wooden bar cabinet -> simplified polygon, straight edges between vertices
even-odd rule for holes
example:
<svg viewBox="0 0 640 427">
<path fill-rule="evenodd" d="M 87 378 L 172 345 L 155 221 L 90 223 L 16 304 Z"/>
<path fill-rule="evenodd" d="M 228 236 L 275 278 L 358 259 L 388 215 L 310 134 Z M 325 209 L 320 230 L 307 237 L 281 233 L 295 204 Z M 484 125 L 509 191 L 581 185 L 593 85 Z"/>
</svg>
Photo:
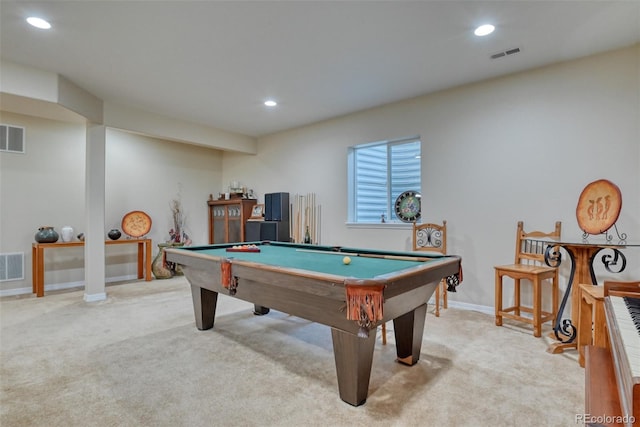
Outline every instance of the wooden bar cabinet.
<svg viewBox="0 0 640 427">
<path fill-rule="evenodd" d="M 208 200 L 209 243 L 213 244 L 242 242 L 246 241 L 245 234 L 245 226 L 248 219 L 251 215 L 253 207 L 258 201 L 254 199 L 232 198 L 228 200 Z"/>
</svg>

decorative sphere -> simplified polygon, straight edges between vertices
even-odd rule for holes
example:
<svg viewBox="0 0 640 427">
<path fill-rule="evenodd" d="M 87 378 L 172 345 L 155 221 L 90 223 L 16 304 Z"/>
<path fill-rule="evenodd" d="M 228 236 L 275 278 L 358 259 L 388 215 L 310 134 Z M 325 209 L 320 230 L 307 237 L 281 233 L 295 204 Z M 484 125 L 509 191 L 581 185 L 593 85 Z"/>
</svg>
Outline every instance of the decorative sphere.
<svg viewBox="0 0 640 427">
<path fill-rule="evenodd" d="M 121 236 L 121 232 L 117 229 L 113 229 L 108 232 L 108 237 L 112 240 L 118 240 Z"/>
<path fill-rule="evenodd" d="M 343 263 L 346 265 L 348 265 L 352 262 L 351 261 L 350 257 L 346 256 L 343 259 Z"/>
</svg>

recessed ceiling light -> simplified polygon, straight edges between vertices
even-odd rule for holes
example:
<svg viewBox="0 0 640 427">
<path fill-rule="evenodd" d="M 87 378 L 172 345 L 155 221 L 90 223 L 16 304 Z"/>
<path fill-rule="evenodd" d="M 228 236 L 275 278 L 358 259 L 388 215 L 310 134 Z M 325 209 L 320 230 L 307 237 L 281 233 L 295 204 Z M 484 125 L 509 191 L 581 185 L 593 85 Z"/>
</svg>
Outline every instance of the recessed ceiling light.
<svg viewBox="0 0 640 427">
<path fill-rule="evenodd" d="M 35 17 L 27 17 L 27 22 L 31 25 L 37 28 L 44 29 L 49 29 L 51 28 L 51 24 L 45 20 L 41 18 Z"/>
<path fill-rule="evenodd" d="M 266 100 L 264 103 L 265 106 L 270 107 L 275 107 L 277 104 L 277 102 L 273 100 Z"/>
<path fill-rule="evenodd" d="M 478 26 L 474 32 L 475 36 L 485 36 L 491 34 L 495 29 L 494 25 L 488 24 Z"/>
</svg>

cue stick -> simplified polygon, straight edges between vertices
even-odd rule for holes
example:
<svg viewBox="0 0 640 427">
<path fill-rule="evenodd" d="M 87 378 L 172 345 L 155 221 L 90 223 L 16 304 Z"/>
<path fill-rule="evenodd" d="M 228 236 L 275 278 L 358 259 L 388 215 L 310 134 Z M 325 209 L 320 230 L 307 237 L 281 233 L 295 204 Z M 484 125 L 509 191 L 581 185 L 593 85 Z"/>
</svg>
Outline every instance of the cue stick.
<svg viewBox="0 0 640 427">
<path fill-rule="evenodd" d="M 361 257 L 368 258 L 373 258 L 394 260 L 409 261 L 429 261 L 433 259 L 433 258 L 422 257 L 416 256 L 417 257 L 409 256 L 391 255 L 373 254 L 345 252 L 327 251 L 307 249 L 296 249 L 297 252 L 317 253 L 322 254 L 345 256 Z"/>
<path fill-rule="evenodd" d="M 353 256 L 357 256 L 357 254 L 353 253 L 342 252 L 330 251 L 317 250 L 309 249 L 299 249 L 301 248 L 295 250 L 298 252 L 315 253 L 323 254 L 336 255 L 346 256 L 350 255 Z"/>
<path fill-rule="evenodd" d="M 308 217 L 307 226 L 312 227 L 312 212 L 311 197 L 311 193 L 307 193 L 306 200 L 306 209 Z M 311 236 L 311 232 L 310 230 L 310 234 Z"/>
<path fill-rule="evenodd" d="M 293 234 L 293 226 L 295 222 L 294 220 L 293 209 L 293 205 L 289 204 L 288 208 L 289 210 L 289 216 L 290 220 L 289 227 L 289 233 L 290 239 Z"/>
<path fill-rule="evenodd" d="M 300 221 L 298 225 L 299 229 L 298 242 L 302 243 L 303 242 L 304 234 L 304 219 L 303 202 L 303 198 L 300 194 L 298 201 L 299 199 L 299 215 Z"/>
<path fill-rule="evenodd" d="M 297 200 L 298 217 L 297 232 L 297 242 L 301 243 L 302 241 L 302 231 L 301 233 L 302 227 L 303 218 L 302 215 L 302 199 L 300 195 L 298 195 Z"/>
<path fill-rule="evenodd" d="M 295 242 L 297 242 L 297 228 L 299 219 L 298 218 L 298 210 L 297 208 L 298 196 L 297 194 L 294 196 L 293 205 L 294 216 L 292 217 L 293 227 L 292 235 L 294 243 Z"/>
<path fill-rule="evenodd" d="M 300 195 L 296 193 L 296 234 L 295 239 L 296 243 L 301 243 L 300 238 L 300 229 L 302 226 L 302 213 L 300 207 L 301 202 Z"/>
<path fill-rule="evenodd" d="M 318 244 L 320 244 L 321 230 L 321 207 L 322 206 L 318 205 Z"/>
<path fill-rule="evenodd" d="M 316 214 L 317 214 L 316 197 L 315 193 L 312 193 L 313 216 L 313 239 L 312 241 L 317 244 L 317 226 L 316 219 L 317 221 Z"/>
<path fill-rule="evenodd" d="M 374 258 L 394 260 L 411 261 L 428 261 L 434 258 L 421 257 L 415 256 L 417 257 L 409 256 L 390 255 L 374 254 L 362 254 L 358 253 L 357 256 L 361 257 Z"/>
<path fill-rule="evenodd" d="M 313 199 L 312 194 L 314 193 L 309 193 L 308 197 L 309 209 L 309 241 L 310 239 L 312 243 L 316 241 L 314 234 L 313 236 Z"/>
<path fill-rule="evenodd" d="M 314 211 L 313 203 L 313 199 L 312 194 L 314 193 L 309 193 L 308 196 L 308 204 L 309 218 L 310 238 L 311 242 L 315 242 L 314 230 L 314 226 L 313 219 L 314 221 L 314 216 L 313 209 Z"/>
</svg>

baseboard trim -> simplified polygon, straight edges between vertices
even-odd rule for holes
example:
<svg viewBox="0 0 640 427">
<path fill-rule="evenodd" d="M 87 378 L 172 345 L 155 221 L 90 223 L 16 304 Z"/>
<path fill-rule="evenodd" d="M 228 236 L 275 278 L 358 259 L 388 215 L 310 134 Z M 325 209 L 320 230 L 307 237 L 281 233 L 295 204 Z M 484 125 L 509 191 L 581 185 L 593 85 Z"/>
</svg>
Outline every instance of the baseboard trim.
<svg viewBox="0 0 640 427">
<path fill-rule="evenodd" d="M 495 315 L 495 311 L 494 307 L 489 306 L 485 306 L 454 301 L 448 300 L 448 306 L 454 308 L 472 311 L 476 311 L 491 315 Z"/>
<path fill-rule="evenodd" d="M 93 294 L 89 294 L 85 293 L 83 298 L 85 302 L 94 302 L 103 301 L 107 299 L 106 293 Z"/>
<path fill-rule="evenodd" d="M 485 314 L 494 315 L 495 311 L 494 307 L 490 306 L 485 306 L 467 303 L 454 301 L 448 299 L 448 308 L 455 308 L 470 311 L 475 311 L 480 312 Z M 428 303 L 435 306 L 435 296 L 428 301 Z"/>
<path fill-rule="evenodd" d="M 74 282 L 70 282 L 46 285 L 45 286 L 45 292 L 75 288 L 84 288 L 84 281 L 78 281 Z M 4 290 L 0 290 L 0 297 L 4 297 L 22 295 L 32 293 L 32 287 L 23 287 L 21 288 L 17 288 Z M 111 277 L 105 280 L 105 283 L 109 283 L 127 281 L 132 281 L 137 279 L 137 276 L 133 275 L 129 275 L 125 276 Z"/>
</svg>

